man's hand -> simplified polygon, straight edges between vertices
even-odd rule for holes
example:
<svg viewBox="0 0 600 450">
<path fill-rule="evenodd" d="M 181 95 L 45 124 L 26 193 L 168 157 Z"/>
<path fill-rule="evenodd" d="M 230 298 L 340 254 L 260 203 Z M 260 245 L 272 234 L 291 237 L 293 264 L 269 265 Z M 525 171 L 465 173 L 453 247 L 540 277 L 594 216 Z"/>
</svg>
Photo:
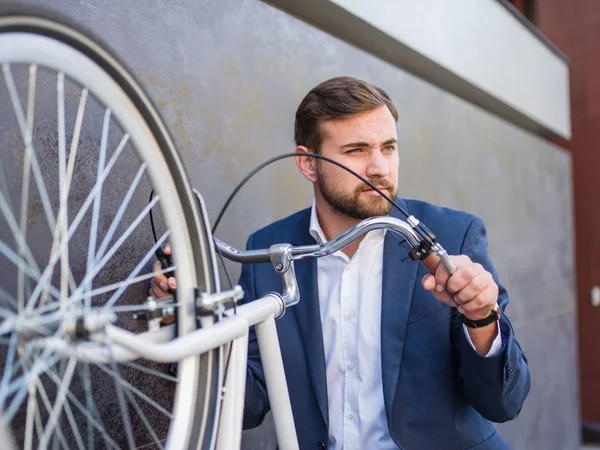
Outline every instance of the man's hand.
<svg viewBox="0 0 600 450">
<path fill-rule="evenodd" d="M 470 320 L 478 320 L 488 317 L 491 313 L 497 302 L 499 290 L 490 272 L 486 271 L 480 264 L 472 262 L 468 255 L 450 256 L 450 258 L 458 270 L 451 276 L 443 264 L 439 264 L 434 275 L 428 274 L 423 277 L 422 282 L 424 288 L 432 293 L 439 300 L 451 306 L 455 307 Z"/>
<path fill-rule="evenodd" d="M 479 320 L 489 316 L 497 303 L 499 289 L 490 272 L 486 271 L 480 264 L 472 262 L 468 255 L 450 256 L 450 258 L 458 270 L 451 276 L 443 264 L 439 264 L 434 275 L 428 274 L 423 277 L 422 282 L 424 288 L 432 293 L 439 300 L 451 306 L 455 307 L 470 320 Z M 492 322 L 489 326 L 477 328 L 468 328 L 468 333 L 477 353 L 483 356 L 487 355 L 498 332 L 497 322 Z"/>
<path fill-rule="evenodd" d="M 149 293 L 153 298 L 157 300 L 161 298 L 172 296 L 172 293 L 168 290 L 177 288 L 177 282 L 175 277 L 168 277 L 164 274 L 160 273 L 162 270 L 161 263 L 158 261 L 153 264 L 153 270 L 156 274 L 151 281 L 151 286 Z M 166 245 L 164 253 L 170 256 L 171 252 L 170 246 Z"/>
</svg>

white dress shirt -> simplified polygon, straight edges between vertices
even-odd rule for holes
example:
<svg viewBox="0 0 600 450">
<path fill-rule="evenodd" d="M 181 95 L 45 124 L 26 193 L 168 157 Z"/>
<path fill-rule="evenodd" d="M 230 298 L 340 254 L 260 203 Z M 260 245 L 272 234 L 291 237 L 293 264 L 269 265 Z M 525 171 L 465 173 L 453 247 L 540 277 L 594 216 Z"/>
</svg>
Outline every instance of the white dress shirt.
<svg viewBox="0 0 600 450">
<path fill-rule="evenodd" d="M 385 230 L 373 230 L 365 236 L 351 259 L 341 251 L 317 259 L 318 293 L 326 366 L 329 424 L 329 450 L 398 449 L 390 435 L 385 412 L 382 384 L 381 349 L 381 306 L 383 253 Z M 311 212 L 310 233 L 319 244 L 326 241 L 318 220 L 314 201 Z M 500 351 L 502 344 L 499 332 L 487 356 L 491 356 Z M 472 343 L 465 327 L 466 338 Z"/>
</svg>

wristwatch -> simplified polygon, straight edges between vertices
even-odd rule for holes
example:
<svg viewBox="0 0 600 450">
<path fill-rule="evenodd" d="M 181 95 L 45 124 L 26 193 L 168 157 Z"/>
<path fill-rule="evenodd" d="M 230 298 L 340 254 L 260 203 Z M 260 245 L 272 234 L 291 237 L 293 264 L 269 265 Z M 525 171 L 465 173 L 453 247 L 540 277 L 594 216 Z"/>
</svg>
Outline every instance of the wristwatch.
<svg viewBox="0 0 600 450">
<path fill-rule="evenodd" d="M 500 318 L 501 311 L 497 303 L 489 316 L 482 319 L 476 320 L 472 320 L 468 318 L 460 312 L 458 314 L 460 319 L 463 324 L 470 328 L 480 328 L 488 325 L 496 321 Z"/>
</svg>

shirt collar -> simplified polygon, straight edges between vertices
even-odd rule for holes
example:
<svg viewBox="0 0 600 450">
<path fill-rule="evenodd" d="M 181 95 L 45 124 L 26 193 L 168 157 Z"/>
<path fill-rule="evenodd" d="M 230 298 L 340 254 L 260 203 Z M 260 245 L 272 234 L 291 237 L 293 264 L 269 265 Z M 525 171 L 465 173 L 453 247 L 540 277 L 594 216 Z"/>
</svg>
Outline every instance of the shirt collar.
<svg viewBox="0 0 600 450">
<path fill-rule="evenodd" d="M 325 237 L 321 227 L 317 216 L 315 199 L 313 200 L 311 208 L 311 215 L 309 231 L 311 235 L 315 240 L 318 244 L 322 244 L 328 240 Z M 364 239 L 370 238 L 369 240 L 373 239 L 374 241 L 383 240 L 386 230 L 384 229 L 370 231 Z"/>
<path fill-rule="evenodd" d="M 311 209 L 311 213 L 310 226 L 309 231 L 311 235 L 316 241 L 317 243 L 321 244 L 327 241 L 319 223 L 316 211 L 316 207 L 315 200 L 313 200 Z"/>
</svg>

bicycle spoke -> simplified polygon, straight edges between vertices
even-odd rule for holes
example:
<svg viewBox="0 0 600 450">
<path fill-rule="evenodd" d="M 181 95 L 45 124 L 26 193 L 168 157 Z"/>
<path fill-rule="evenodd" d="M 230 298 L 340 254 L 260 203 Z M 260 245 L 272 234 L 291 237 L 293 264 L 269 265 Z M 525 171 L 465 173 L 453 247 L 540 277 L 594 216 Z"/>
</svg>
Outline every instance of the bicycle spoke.
<svg viewBox="0 0 600 450">
<path fill-rule="evenodd" d="M 22 137 L 26 145 L 26 150 L 30 155 L 31 161 L 31 165 L 36 183 L 50 230 L 54 229 L 55 226 L 54 215 L 44 180 L 42 176 L 37 157 L 32 141 L 27 135 L 26 121 L 16 87 L 9 64 L 3 64 L 3 72 L 5 77 L 5 81 L 8 88 L 12 104 L 19 126 Z"/>
<path fill-rule="evenodd" d="M 29 195 L 31 168 L 31 152 L 26 150 L 32 146 L 33 132 L 33 123 L 35 115 L 35 107 L 37 76 L 37 65 L 34 64 L 29 66 L 29 76 L 26 123 L 27 127 L 25 144 L 23 176 L 23 182 L 21 202 L 20 228 L 22 236 L 26 241 L 27 223 L 27 218 L 29 206 Z M 19 267 L 18 289 L 25 294 L 25 298 L 30 294 L 30 280 L 24 276 L 25 274 Z M 41 434 L 41 418 L 39 418 L 39 412 L 36 407 L 36 430 Z M 24 308 L 24 298 L 18 301 L 18 312 L 21 313 Z M 25 371 L 25 364 L 21 356 L 18 361 L 22 363 Z M 25 293 L 25 287 L 28 292 Z"/>
<path fill-rule="evenodd" d="M 57 76 L 57 102 L 58 122 L 59 188 L 59 207 L 58 220 L 53 233 L 53 243 L 50 255 L 54 252 L 60 240 L 66 238 L 68 223 L 67 205 L 70 179 L 66 180 L 66 157 L 65 126 L 64 97 L 64 75 L 61 71 Z M 68 254 L 68 245 L 61 246 L 60 258 L 61 264 L 61 298 L 68 298 L 68 287 L 72 292 L 77 288 L 70 268 Z M 48 299 L 45 291 L 41 301 L 42 305 Z M 74 155 L 71 155 L 69 162 L 74 161 Z M 53 264 L 51 273 L 52 275 L 54 268 Z"/>
<path fill-rule="evenodd" d="M 24 154 L 23 180 L 22 179 L 20 226 L 21 234 L 26 241 L 26 226 L 29 201 L 30 169 L 31 164 L 29 152 L 25 151 Z M 29 70 L 28 102 L 27 111 L 27 128 L 26 137 L 28 141 L 25 144 L 26 148 L 32 137 L 33 123 L 35 104 L 35 94 L 37 75 L 37 65 L 30 65 Z M 23 310 L 24 306 L 24 297 L 25 277 L 23 272 L 19 267 L 17 282 L 17 302 L 19 311 Z M 18 253 L 21 254 L 21 248 Z"/>
<path fill-rule="evenodd" d="M 79 376 L 83 383 L 85 392 L 87 410 L 96 415 L 97 420 L 101 420 L 98 411 L 96 404 L 92 395 L 92 390 L 90 377 L 89 370 L 89 363 L 83 362 L 83 368 L 80 367 Z M 87 416 L 87 432 L 88 450 L 94 450 L 95 446 L 94 437 L 94 432 L 93 425 Z"/>
<path fill-rule="evenodd" d="M 57 98 L 58 120 L 58 152 L 59 174 L 59 194 L 60 198 L 57 229 L 61 239 L 66 239 L 67 235 L 67 216 L 66 175 L 66 164 L 65 120 L 64 89 L 64 73 L 59 72 L 57 76 Z M 60 290 L 61 294 L 61 302 L 68 297 L 68 281 L 70 272 L 68 254 L 68 245 L 63 245 L 60 258 L 61 262 Z"/>
<path fill-rule="evenodd" d="M 67 205 L 77 152 L 79 140 L 88 93 L 88 89 L 86 88 L 81 92 L 74 129 L 70 152 L 64 181 L 60 182 L 61 193 L 60 194 L 60 202 L 59 223 L 55 229 L 53 236 L 53 244 L 50 253 L 50 255 L 54 255 L 60 238 L 65 243 L 61 248 L 60 253 L 62 261 L 68 261 L 68 247 L 67 243 L 70 238 L 65 228 L 68 226 L 67 213 Z M 75 291 L 76 285 L 69 265 L 68 270 L 68 281 L 71 292 Z M 52 260 L 52 256 L 48 264 L 49 272 L 49 276 L 52 276 L 55 264 Z M 46 297 L 44 292 L 39 303 L 44 304 L 46 301 Z M 68 294 L 64 294 L 62 298 L 66 298 Z M 60 167 L 64 167 L 64 157 L 63 162 Z M 64 128 L 64 119 L 63 121 L 63 130 Z"/>
<path fill-rule="evenodd" d="M 32 393 L 39 392 L 42 399 L 42 402 L 45 407 L 47 412 L 51 412 L 51 405 L 45 389 L 38 378 L 34 378 L 34 382 L 27 386 L 30 394 L 28 402 L 28 415 L 29 413 L 29 403 L 30 399 L 32 404 L 35 402 L 35 406 L 31 405 L 35 413 L 35 422 L 38 439 L 38 445 L 41 440 L 43 426 L 41 422 L 40 409 L 38 406 L 37 397 L 31 399 Z M 62 442 L 64 448 L 68 448 L 62 430 L 58 429 L 57 434 L 58 439 Z M 21 359 L 25 368 L 31 366 L 31 360 L 24 355 Z"/>
<path fill-rule="evenodd" d="M 92 211 L 91 228 L 88 243 L 87 266 L 86 271 L 90 272 L 95 260 L 96 243 L 100 210 L 102 195 L 102 187 L 100 187 L 99 191 L 95 198 Z M 100 178 L 101 174 L 104 169 L 109 126 L 111 113 L 111 109 L 106 109 L 104 117 L 99 159 L 97 170 L 97 179 Z M 91 290 L 94 281 L 90 279 L 85 285 L 85 291 Z M 91 307 L 91 298 L 87 294 L 84 299 L 86 307 Z"/>
<path fill-rule="evenodd" d="M 84 88 L 81 93 L 79 103 L 75 124 L 67 168 L 66 183 L 66 192 L 67 198 L 69 192 L 73 174 L 75 161 L 78 149 L 78 145 L 86 106 L 88 94 L 88 89 Z"/>
<path fill-rule="evenodd" d="M 83 370 L 84 372 L 83 381 L 85 393 L 87 410 L 90 411 L 95 411 L 95 404 L 93 400 L 89 372 L 89 364 L 85 361 Z M 95 445 L 94 440 L 93 428 L 91 423 L 88 418 L 87 423 L 87 434 L 88 450 L 94 450 Z M 79 377 L 82 378 L 81 372 Z"/>
<path fill-rule="evenodd" d="M 74 357 L 71 357 L 68 362 L 67 368 L 60 385 L 59 390 L 56 396 L 56 400 L 51 412 L 39 445 L 39 447 L 44 448 L 46 447 L 47 443 L 55 428 L 64 403 L 66 399 L 66 392 L 70 384 L 77 361 Z"/>
<path fill-rule="evenodd" d="M 39 378 L 35 380 L 35 385 L 37 389 L 40 393 L 40 396 L 45 407 L 47 412 L 50 412 L 52 410 L 52 406 L 46 391 Z M 63 433 L 60 427 L 57 427 L 55 437 L 58 439 L 54 441 L 56 446 L 59 440 L 64 448 L 67 449 L 69 448 Z M 38 448 L 45 448 L 40 445 L 43 438 L 43 426 L 41 423 L 41 417 L 40 419 L 40 435 L 38 439 Z M 71 411 L 69 406 L 67 402 L 65 402 L 65 411 Z M 73 429 L 74 433 L 77 433 L 76 429 Z M 76 438 L 77 441 L 77 435 Z"/>
<path fill-rule="evenodd" d="M 61 213 L 60 217 L 61 229 L 61 239 L 69 241 L 68 226 L 68 214 L 67 205 L 78 147 L 88 93 L 88 89 L 85 87 L 81 93 L 75 123 L 68 163 L 67 164 L 64 182 L 61 182 Z M 68 266 L 69 274 L 69 286 L 72 293 L 77 289 L 71 272 L 70 266 Z M 66 243 L 60 247 L 64 253 L 64 260 L 68 260 L 68 244 Z M 50 255 L 54 254 L 55 248 L 53 245 Z M 64 293 L 63 299 L 67 297 L 68 293 Z"/>
<path fill-rule="evenodd" d="M 8 379 L 12 379 L 13 375 L 22 367 L 23 374 L 12 381 L 4 391 L 0 391 L 0 405 L 4 405 L 4 400 L 6 399 L 15 392 L 22 388 L 28 380 L 28 377 L 35 376 L 39 376 L 38 371 L 33 375 L 31 368 L 27 364 L 25 352 L 21 347 L 18 351 L 19 359 L 14 365 L 14 368 Z M 37 371 L 44 363 L 49 367 L 53 365 L 59 358 L 55 356 L 49 358 L 51 350 L 49 349 L 45 349 L 36 355 L 37 363 L 34 367 Z"/>
<path fill-rule="evenodd" d="M 173 266 L 166 269 L 162 270 L 158 272 L 153 272 L 135 277 L 135 278 L 128 277 L 126 280 L 109 285 L 103 286 L 95 289 L 89 292 L 88 295 L 92 296 L 92 297 L 124 287 L 127 287 L 134 284 L 145 280 L 150 279 L 157 275 L 170 273 L 175 271 L 175 267 Z"/>
<path fill-rule="evenodd" d="M 146 417 L 132 393 L 125 389 L 125 393 L 145 426 L 151 435 L 155 442 L 154 443 L 158 445 L 160 449 L 164 449 L 164 448 L 154 429 Z"/>
<path fill-rule="evenodd" d="M 109 174 L 129 139 L 129 135 L 125 134 L 119 145 L 105 169 L 100 180 L 97 180 L 95 185 L 88 195 L 84 203 L 78 212 L 75 218 L 70 224 L 68 234 L 68 238 L 61 243 L 61 246 L 67 244 L 77 229 L 90 206 L 94 200 L 105 179 Z M 41 293 L 48 283 L 50 278 L 52 269 L 59 259 L 61 248 L 54 250 L 51 256 L 49 262 L 40 279 L 28 301 L 26 306 L 26 310 L 30 311 L 35 304 Z"/>
<path fill-rule="evenodd" d="M 87 273 L 80 285 L 67 301 L 67 307 L 75 303 L 80 301 L 85 292 L 84 288 L 89 281 L 93 279 L 129 236 L 137 227 L 143 218 L 147 215 L 149 210 L 157 203 L 159 197 L 155 197 L 151 203 L 149 203 L 130 226 L 102 259 L 98 265 L 94 267 L 92 271 Z M 165 241 L 169 234 L 167 231 L 149 253 L 144 257 L 143 264 L 140 263 L 136 268 L 138 272 L 152 255 L 155 250 Z M 46 312 L 57 308 L 56 305 L 48 305 L 48 307 L 43 307 L 39 308 L 38 312 Z M 124 289 L 122 285 L 119 294 L 120 295 Z M 116 298 L 114 294 L 112 298 Z M 3 249 L 0 246 L 0 251 Z"/>
<path fill-rule="evenodd" d="M 17 311 L 18 307 L 18 300 L 16 299 L 10 294 L 1 286 L 0 287 L 0 300 L 2 300 L 9 304 L 9 305 L 13 307 L 14 311 Z"/>
<path fill-rule="evenodd" d="M 24 450 L 32 450 L 33 441 L 33 435 L 34 421 L 35 421 L 37 436 L 39 441 L 41 436 L 41 432 L 39 427 L 37 426 L 38 424 L 36 415 L 39 415 L 39 411 L 37 405 L 37 401 L 36 397 L 37 393 L 37 385 L 32 385 L 29 391 L 29 396 L 27 404 L 25 435 Z"/>
<path fill-rule="evenodd" d="M 72 303 L 80 300 L 82 296 L 82 292 L 89 281 L 94 279 L 95 277 L 126 240 L 148 213 L 155 205 L 158 201 L 158 196 L 155 196 L 153 200 L 149 203 L 116 242 L 97 265 L 93 267 L 93 269 L 87 273 L 77 290 L 72 295 L 68 301 Z"/>
<path fill-rule="evenodd" d="M 35 150 L 33 146 L 31 135 L 27 128 L 28 124 L 24 115 L 20 100 L 9 64 L 2 64 L 6 84 L 8 88 L 13 108 L 19 125 L 20 131 L 26 147 L 26 152 L 30 161 L 35 180 L 49 227 L 52 232 L 56 227 L 56 223 L 54 217 L 54 213 L 48 196 L 48 192 L 40 169 Z M 33 118 L 33 107 L 32 107 L 27 118 L 31 124 Z"/>
<path fill-rule="evenodd" d="M 110 363 L 113 368 L 113 373 L 112 377 L 114 381 L 120 408 L 121 408 L 121 413 L 125 423 L 125 428 L 128 444 L 131 450 L 135 449 L 136 446 L 128 410 L 123 393 L 122 384 L 124 381 L 119 374 L 112 350 L 109 343 L 107 343 L 106 347 L 110 357 Z M 104 366 L 97 366 L 104 370 Z"/>
<path fill-rule="evenodd" d="M 97 263 L 104 253 L 110 241 L 120 222 L 141 178 L 145 171 L 147 165 L 144 162 L 138 171 L 134 179 L 113 220 L 110 227 L 103 240 L 98 250 L 95 263 Z"/>
<path fill-rule="evenodd" d="M 166 240 L 170 232 L 166 231 L 161 237 L 140 261 L 136 267 L 132 271 L 124 282 L 122 286 L 116 291 L 106 303 L 102 309 L 107 309 L 113 306 L 119 299 L 123 293 L 131 283 L 128 283 L 128 281 L 135 277 L 146 265 L 150 258 L 154 256 L 156 251 Z"/>
<path fill-rule="evenodd" d="M 127 305 L 115 306 L 111 307 L 110 311 L 116 313 L 120 313 L 142 311 L 151 311 L 156 309 L 146 304 L 140 304 L 138 305 Z M 178 303 L 174 303 L 169 305 L 173 307 L 179 307 L 183 305 Z M 162 302 L 168 299 L 172 299 L 174 297 L 166 297 L 161 299 Z"/>
<path fill-rule="evenodd" d="M 119 446 L 115 442 L 107 433 L 103 426 L 99 424 L 94 417 L 92 417 L 90 413 L 73 394 L 67 390 L 66 395 L 69 401 L 83 414 L 102 435 L 105 441 L 116 450 L 121 450 Z M 59 387 L 61 383 L 61 379 L 53 371 L 49 371 L 46 374 Z"/>
<path fill-rule="evenodd" d="M 65 206 L 68 200 L 70 191 L 71 183 L 73 175 L 78 146 L 88 94 L 88 89 L 84 88 L 81 94 L 75 123 L 73 135 L 66 172 L 66 179 L 64 183 L 64 188 L 62 196 Z M 76 288 L 76 286 L 69 265 L 69 286 L 72 293 Z M 64 226 L 68 227 L 67 213 L 66 206 L 65 207 L 65 219 Z M 62 232 L 67 240 L 71 239 L 66 230 Z M 65 244 L 67 250 L 69 246 Z M 50 253 L 54 253 L 54 248 Z"/>
<path fill-rule="evenodd" d="M 15 392 L 16 393 L 9 407 L 5 410 L 4 415 L 7 421 L 11 422 L 23 402 L 25 396 L 28 392 L 29 383 L 34 379 L 44 373 L 50 370 L 52 366 L 60 359 L 56 357 L 51 359 L 50 358 L 51 364 L 47 361 L 39 362 L 38 358 L 31 370 L 27 372 L 27 374 L 14 381 L 7 389 L 7 391 L 0 400 L 0 404 L 4 404 L 5 398 Z"/>
<path fill-rule="evenodd" d="M 84 444 L 76 422 L 71 408 L 68 401 L 65 399 L 64 406 L 64 410 L 78 447 L 81 450 L 87 450 Z M 61 428 L 59 427 L 56 429 L 58 430 Z M 38 382 L 39 384 L 39 379 Z"/>
<path fill-rule="evenodd" d="M 118 378 L 118 382 L 124 387 L 130 390 L 166 416 L 171 419 L 173 418 L 172 413 L 168 411 L 147 395 L 126 381 L 122 379 L 118 373 L 102 365 L 98 365 L 99 368 L 111 376 L 116 379 Z"/>
<path fill-rule="evenodd" d="M 35 428 L 38 439 L 38 443 L 41 442 L 41 438 L 43 431 L 43 427 L 41 419 L 40 410 L 38 407 L 37 396 L 38 391 L 45 407 L 48 412 L 51 411 L 51 405 L 45 389 L 38 378 L 36 378 L 34 383 L 29 384 L 29 397 L 27 407 L 27 426 L 29 427 L 29 431 L 25 435 L 25 449 L 31 449 L 33 436 L 31 429 L 33 425 L 31 422 L 35 420 Z M 62 430 L 57 429 L 56 437 L 62 442 L 64 449 L 67 445 Z M 24 355 L 20 360 L 27 360 L 22 364 L 26 367 L 30 366 L 30 360 Z"/>
<path fill-rule="evenodd" d="M 39 268 L 24 237 L 5 197 L 0 190 L 0 211 L 3 215 L 19 247 L 19 255 L 22 254 L 38 276 L 40 273 Z"/>
<path fill-rule="evenodd" d="M 0 253 L 5 256 L 18 267 L 22 269 L 24 273 L 34 280 L 39 284 L 41 280 L 41 277 L 35 275 L 32 271 L 22 259 L 10 248 L 2 241 L 0 239 Z M 52 296 L 54 296 L 57 300 L 60 299 L 60 293 L 55 287 L 51 285 L 48 287 Z"/>
<path fill-rule="evenodd" d="M 122 364 L 148 374 L 162 378 L 173 382 L 177 382 L 178 380 L 177 378 L 170 375 L 165 374 L 154 369 L 142 366 L 136 363 L 130 362 L 124 362 L 120 364 Z"/>
<path fill-rule="evenodd" d="M 7 353 L 5 366 L 2 379 L 0 383 L 0 393 L 5 392 L 9 383 L 13 376 L 13 366 L 16 354 L 17 334 L 13 333 L 10 338 L 9 347 Z M 0 410 L 4 410 L 4 402 L 0 402 Z"/>
<path fill-rule="evenodd" d="M 17 300 L 18 310 L 23 309 L 23 290 L 25 282 L 24 275 L 26 274 L 32 273 L 34 277 L 39 278 L 40 276 L 40 270 L 22 232 L 23 226 L 18 224 L 15 217 L 12 212 L 9 204 L 6 198 L 0 190 L 0 211 L 4 217 L 12 233 L 15 240 L 18 244 L 20 259 L 25 258 L 26 262 L 30 266 L 31 270 L 26 272 L 22 267 L 23 266 L 17 264 L 19 272 L 18 273 L 18 291 L 17 295 L 21 297 L 21 301 Z"/>
<path fill-rule="evenodd" d="M 8 375 L 11 379 L 18 369 L 17 368 L 23 367 L 23 375 L 14 379 L 6 388 L 4 391 L 0 391 L 0 405 L 3 405 L 5 400 L 14 393 L 27 388 L 32 378 L 39 375 L 44 369 L 43 364 L 47 364 L 49 367 L 56 363 L 60 358 L 55 356 L 51 357 L 48 357 L 50 350 L 45 350 L 45 351 L 36 356 L 36 360 L 41 359 L 46 359 L 41 363 L 36 363 L 33 368 L 29 368 L 24 361 L 25 356 L 19 354 L 19 360 L 16 364 L 12 374 Z M 34 368 L 38 372 L 33 371 Z"/>
</svg>

